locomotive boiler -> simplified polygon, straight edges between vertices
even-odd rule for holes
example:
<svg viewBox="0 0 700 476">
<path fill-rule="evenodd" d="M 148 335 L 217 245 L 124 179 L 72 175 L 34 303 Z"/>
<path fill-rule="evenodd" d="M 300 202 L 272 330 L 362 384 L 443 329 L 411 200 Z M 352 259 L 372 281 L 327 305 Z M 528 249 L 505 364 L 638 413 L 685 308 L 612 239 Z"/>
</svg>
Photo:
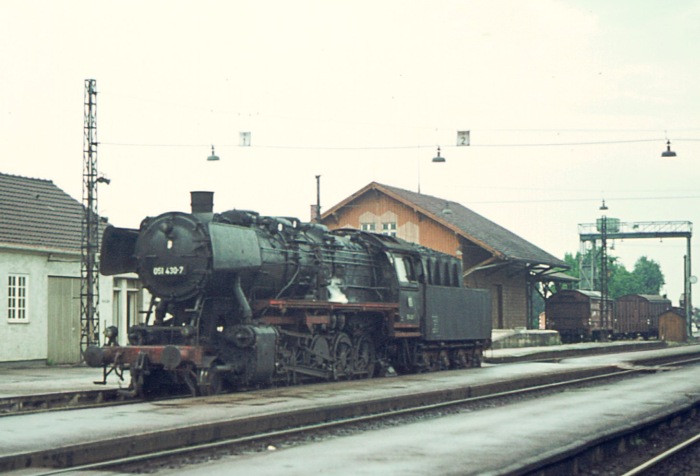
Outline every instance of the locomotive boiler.
<svg viewBox="0 0 700 476">
<path fill-rule="evenodd" d="M 137 396 L 176 387 L 186 387 L 194 395 L 207 395 L 240 388 L 297 383 L 304 381 L 363 378 L 400 372 L 415 372 L 479 366 L 483 349 L 489 346 L 492 328 L 489 291 L 463 288 L 461 263 L 457 258 L 392 237 L 351 229 L 329 231 L 325 226 L 285 217 L 268 217 L 240 209 L 213 214 L 213 192 L 192 192 L 192 213 L 170 212 L 142 220 L 139 230 L 107 227 L 102 240 L 100 271 L 105 275 L 136 273 L 153 298 L 143 321 L 128 330 L 128 345 L 118 346 L 115 327 L 105 330 L 106 345 L 89 347 L 84 356 L 89 365 L 103 368 L 104 382 L 110 372 L 131 374 L 130 391 Z"/>
</svg>

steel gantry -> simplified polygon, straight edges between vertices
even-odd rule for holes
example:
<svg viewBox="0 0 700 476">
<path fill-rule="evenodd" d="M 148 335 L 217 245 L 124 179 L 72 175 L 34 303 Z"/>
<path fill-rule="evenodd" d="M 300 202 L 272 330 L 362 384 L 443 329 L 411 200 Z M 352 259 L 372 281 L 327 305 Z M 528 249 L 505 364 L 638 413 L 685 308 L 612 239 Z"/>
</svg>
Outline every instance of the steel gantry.
<svg viewBox="0 0 700 476">
<path fill-rule="evenodd" d="M 617 219 L 604 217 L 594 223 L 578 225 L 581 246 L 580 259 L 584 259 L 586 248 L 586 243 L 590 242 L 592 246 L 590 261 L 580 263 L 582 289 L 593 290 L 601 286 L 601 281 L 596 287 L 596 261 L 600 261 L 600 255 L 607 256 L 607 240 L 624 239 L 654 238 L 658 239 L 669 238 L 686 238 L 687 249 L 684 261 L 684 307 L 688 332 L 689 337 L 691 333 L 692 315 L 691 270 L 691 252 L 692 222 L 686 221 L 621 222 Z M 596 242 L 602 243 L 600 253 L 596 251 Z M 601 262 L 601 267 L 607 266 L 607 259 L 605 263 Z M 600 280 L 607 281 L 607 275 Z"/>
</svg>

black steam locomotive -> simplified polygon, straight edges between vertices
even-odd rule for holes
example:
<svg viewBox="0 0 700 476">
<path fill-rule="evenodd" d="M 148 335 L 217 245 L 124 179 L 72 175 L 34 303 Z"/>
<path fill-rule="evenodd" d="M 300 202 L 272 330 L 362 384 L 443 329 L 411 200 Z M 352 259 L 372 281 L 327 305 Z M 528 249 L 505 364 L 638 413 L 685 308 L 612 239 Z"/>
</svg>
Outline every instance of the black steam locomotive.
<svg viewBox="0 0 700 476">
<path fill-rule="evenodd" d="M 110 372 L 131 371 L 131 393 L 142 395 L 173 386 L 187 387 L 193 395 L 208 395 L 234 389 L 268 385 L 293 384 L 308 380 L 333 380 L 479 366 L 483 349 L 490 345 L 491 327 L 490 297 L 488 291 L 462 287 L 461 262 L 456 258 L 392 237 L 351 229 L 330 231 L 324 226 L 288 218 L 261 216 L 254 212 L 233 210 L 214 215 L 212 192 L 192 192 L 192 213 L 172 212 L 144 219 L 139 230 L 107 227 L 102 240 L 101 273 L 107 275 L 136 272 L 153 297 L 144 323 L 130 327 L 127 346 L 117 345 L 116 327 L 107 328 L 105 346 L 88 348 L 84 356 L 89 366 L 102 367 L 105 380 Z"/>
</svg>

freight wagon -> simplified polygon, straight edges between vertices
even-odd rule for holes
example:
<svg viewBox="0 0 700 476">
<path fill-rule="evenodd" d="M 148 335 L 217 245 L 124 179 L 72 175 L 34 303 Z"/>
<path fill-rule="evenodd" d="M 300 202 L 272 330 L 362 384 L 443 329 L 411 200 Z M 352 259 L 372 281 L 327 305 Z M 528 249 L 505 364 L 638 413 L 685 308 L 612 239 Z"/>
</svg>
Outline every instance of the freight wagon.
<svg viewBox="0 0 700 476">
<path fill-rule="evenodd" d="M 651 338 L 657 338 L 659 334 L 659 316 L 672 307 L 671 301 L 665 297 L 657 295 L 637 294 L 629 294 L 619 297 L 615 302 L 615 311 L 614 334 L 615 338 L 631 338 L 642 337 L 646 339 Z"/>
<path fill-rule="evenodd" d="M 545 305 L 546 329 L 555 330 L 559 332 L 563 342 L 568 343 L 595 340 L 606 340 L 613 335 L 613 315 L 614 302 L 609 299 L 605 300 L 607 304 L 604 316 L 601 311 L 602 307 L 601 293 L 597 291 L 579 290 L 563 290 L 554 294 L 547 299 Z"/>
</svg>

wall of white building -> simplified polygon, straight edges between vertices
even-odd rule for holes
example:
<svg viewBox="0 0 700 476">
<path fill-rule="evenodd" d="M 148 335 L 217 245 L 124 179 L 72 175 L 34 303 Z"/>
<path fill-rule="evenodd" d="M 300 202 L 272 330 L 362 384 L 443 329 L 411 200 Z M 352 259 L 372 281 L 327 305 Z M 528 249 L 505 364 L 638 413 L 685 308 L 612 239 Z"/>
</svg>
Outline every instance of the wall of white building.
<svg viewBox="0 0 700 476">
<path fill-rule="evenodd" d="M 0 249 L 0 362 L 43 360 L 47 359 L 48 339 L 48 276 L 80 278 L 80 256 L 52 253 Z M 13 275 L 26 276 L 26 319 L 12 320 L 8 318 L 8 278 Z M 112 323 L 112 278 L 100 276 L 100 299 L 99 308 L 101 328 Z"/>
</svg>

